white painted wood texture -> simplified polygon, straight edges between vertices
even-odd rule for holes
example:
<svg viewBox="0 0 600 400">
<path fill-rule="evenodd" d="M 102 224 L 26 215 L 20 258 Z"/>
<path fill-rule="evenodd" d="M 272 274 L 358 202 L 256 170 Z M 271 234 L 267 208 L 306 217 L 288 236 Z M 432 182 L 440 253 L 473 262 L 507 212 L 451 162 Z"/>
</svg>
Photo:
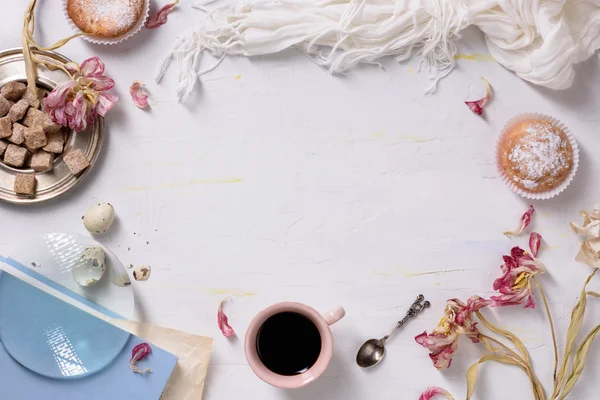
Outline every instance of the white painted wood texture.
<svg viewBox="0 0 600 400">
<path fill-rule="evenodd" d="M 600 71 L 596 57 L 580 66 L 574 87 L 561 93 L 531 86 L 486 57 L 459 59 L 457 69 L 441 83 L 437 95 L 424 96 L 427 73 L 416 73 L 418 60 L 402 65 L 387 60 L 384 69 L 364 66 L 344 77 L 333 77 L 296 52 L 258 59 L 226 59 L 220 68 L 205 77 L 187 105 L 175 101 L 173 70 L 160 86 L 152 83 L 155 66 L 177 36 L 193 28 L 203 16 L 184 1 L 165 26 L 153 31 L 145 31 L 117 46 L 98 46 L 76 39 L 60 51 L 77 62 L 96 54 L 106 62 L 106 73 L 115 79 L 121 100 L 106 120 L 106 141 L 99 162 L 84 184 L 62 198 L 34 207 L 0 205 L 0 253 L 9 251 L 12 233 L 59 231 L 85 233 L 80 217 L 93 202 L 108 201 L 115 205 L 118 220 L 109 234 L 98 239 L 113 250 L 125 264 L 150 264 L 154 270 L 148 282 L 134 282 L 138 319 L 215 338 L 205 399 L 364 400 L 416 399 L 427 386 L 437 383 L 464 399 L 466 369 L 485 349 L 463 339 L 451 370 L 441 373 L 433 368 L 425 350 L 414 343 L 413 336 L 436 326 L 446 299 L 492 294 L 492 282 L 500 273 L 501 255 L 515 243 L 501 234 L 514 227 L 529 202 L 512 194 L 497 178 L 494 162 L 494 140 L 506 120 L 521 112 L 543 112 L 567 122 L 580 144 L 582 165 L 568 190 L 553 200 L 533 202 L 537 209 L 533 228 L 546 238 L 541 255 L 550 272 L 543 277 L 563 346 L 569 316 L 589 269 L 573 261 L 580 240 L 571 232 L 567 222 L 579 219 L 578 211 L 600 201 L 598 119 Z M 334 326 L 335 356 L 325 375 L 313 385 L 290 393 L 269 387 L 254 377 L 243 355 L 243 333 L 252 316 L 267 305 L 284 300 L 302 301 L 322 311 L 342 303 L 348 316 Z M 517 307 L 485 311 L 525 340 L 546 389 L 550 388 L 553 357 L 549 329 L 541 306 L 532 311 Z M 389 343 L 388 354 L 380 368 L 364 371 L 354 364 L 355 351 L 364 340 L 385 334 L 420 292 L 434 305 Z M 532 399 L 529 383 L 519 369 L 487 364 L 481 368 L 476 399 L 497 400 Z M 58 1 L 40 1 L 37 20 L 39 42 L 48 44 L 70 33 Z M 23 12 L 28 0 L 4 3 L 0 48 L 19 47 Z M 573 399 L 597 398 L 600 349 L 595 345 Z M 479 77 L 484 75 L 494 87 L 494 97 L 483 118 L 473 115 L 462 102 L 484 92 Z M 225 308 L 239 337 L 231 341 L 221 336 L 216 325 L 216 303 L 229 292 L 236 296 Z M 137 110 L 127 91 L 134 79 L 146 82 L 151 98 L 150 111 Z M 470 30 L 460 43 L 461 55 L 486 53 L 481 33 Z M 599 308 L 592 300 L 584 328 L 596 324 Z"/>
</svg>

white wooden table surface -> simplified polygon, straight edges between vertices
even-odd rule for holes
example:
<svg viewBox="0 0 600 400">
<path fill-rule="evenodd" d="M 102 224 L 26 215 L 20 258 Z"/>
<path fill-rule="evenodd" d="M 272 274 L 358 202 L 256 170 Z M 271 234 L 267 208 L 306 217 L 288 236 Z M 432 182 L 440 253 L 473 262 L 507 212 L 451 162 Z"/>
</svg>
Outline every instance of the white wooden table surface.
<svg viewBox="0 0 600 400">
<path fill-rule="evenodd" d="M 429 82 L 426 73 L 416 73 L 418 60 L 405 65 L 385 61 L 385 70 L 364 66 L 344 77 L 333 77 L 296 52 L 258 59 L 226 59 L 220 68 L 206 76 L 186 105 L 175 101 L 173 69 L 160 86 L 153 83 L 154 67 L 178 35 L 190 31 L 203 16 L 184 1 L 164 27 L 144 32 L 117 46 L 103 47 L 75 39 L 60 51 L 78 62 L 96 54 L 102 58 L 121 98 L 106 120 L 106 141 L 98 164 L 80 187 L 55 201 L 30 207 L 0 204 L 0 253 L 9 251 L 12 233 L 85 232 L 80 215 L 96 201 L 110 201 L 119 217 L 109 234 L 98 239 L 116 253 L 124 264 L 151 264 L 153 271 L 149 282 L 134 282 L 138 319 L 215 338 L 205 399 L 362 400 L 415 399 L 431 383 L 446 387 L 458 398 L 465 398 L 465 370 L 485 349 L 462 339 L 452 367 L 441 374 L 432 367 L 427 351 L 414 343 L 413 336 L 437 325 L 446 299 L 492 294 L 492 282 L 500 273 L 501 255 L 514 244 L 501 233 L 514 227 L 529 203 L 513 194 L 497 178 L 494 162 L 494 139 L 507 119 L 526 110 L 548 113 L 567 123 L 581 146 L 581 162 L 577 177 L 565 193 L 548 201 L 537 202 L 534 227 L 547 241 L 540 255 L 551 273 L 543 277 L 563 345 L 570 312 L 590 268 L 574 262 L 579 240 L 570 230 L 568 221 L 579 220 L 578 211 L 600 201 L 600 160 L 595 153 L 599 148 L 600 71 L 597 57 L 580 66 L 573 88 L 559 93 L 526 83 L 485 56 L 465 57 L 432 97 L 422 93 Z M 332 328 L 336 342 L 333 361 L 323 377 L 307 389 L 285 392 L 262 383 L 247 366 L 243 352 L 243 334 L 253 315 L 266 306 L 282 300 L 300 301 L 322 310 L 342 303 L 348 315 Z M 546 389 L 550 388 L 553 355 L 548 325 L 541 306 L 533 310 L 510 308 L 487 310 L 525 341 Z M 355 351 L 366 338 L 383 336 L 420 292 L 432 302 L 432 307 L 390 342 L 385 362 L 377 369 L 363 371 L 354 364 Z M 527 379 L 519 369 L 488 364 L 481 369 L 476 397 L 488 400 L 533 398 Z M 47 44 L 70 34 L 59 1 L 39 1 L 38 16 L 39 42 Z M 17 0 L 3 3 L 0 49 L 20 46 L 23 12 L 29 0 Z M 570 399 L 597 398 L 600 349 L 595 345 L 580 383 Z M 462 102 L 483 93 L 480 75 L 492 83 L 495 94 L 484 119 L 472 114 Z M 231 293 L 235 299 L 225 307 L 239 339 L 224 339 L 216 325 L 217 301 Z M 146 81 L 151 97 L 151 111 L 139 111 L 129 98 L 128 87 L 133 80 Z M 483 36 L 471 30 L 460 43 L 461 55 L 486 53 Z M 592 302 L 584 329 L 594 326 L 600 307 Z"/>
</svg>

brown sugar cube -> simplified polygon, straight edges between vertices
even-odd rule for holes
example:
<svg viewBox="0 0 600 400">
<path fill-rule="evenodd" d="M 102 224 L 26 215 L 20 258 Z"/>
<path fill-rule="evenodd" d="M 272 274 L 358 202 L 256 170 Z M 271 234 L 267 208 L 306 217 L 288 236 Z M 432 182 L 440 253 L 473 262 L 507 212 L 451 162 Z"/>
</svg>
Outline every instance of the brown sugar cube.
<svg viewBox="0 0 600 400">
<path fill-rule="evenodd" d="M 26 148 L 20 147 L 13 144 L 9 144 L 5 152 L 4 157 L 4 163 L 10 166 L 17 167 L 22 167 L 25 163 L 28 152 Z"/>
<path fill-rule="evenodd" d="M 68 168 L 72 174 L 76 175 L 90 166 L 89 162 L 82 152 L 78 149 L 75 150 L 70 151 L 63 159 Z"/>
<path fill-rule="evenodd" d="M 41 126 L 34 126 L 25 130 L 24 135 L 25 139 L 26 147 L 30 149 L 38 149 L 47 145 L 47 139 L 45 134 Z"/>
<path fill-rule="evenodd" d="M 12 127 L 12 135 L 7 139 L 11 142 L 17 145 L 22 145 L 25 140 L 24 133 L 27 128 L 23 125 L 19 123 L 14 123 Z"/>
<path fill-rule="evenodd" d="M 51 118 L 48 114 L 44 113 L 44 117 L 42 121 L 42 126 L 45 133 L 54 133 L 58 132 L 62 129 L 62 125 L 54 123 Z"/>
<path fill-rule="evenodd" d="M 36 185 L 36 179 L 35 175 L 25 174 L 17 174 L 15 178 L 14 186 L 14 190 L 17 194 L 28 195 L 32 195 L 35 193 Z"/>
<path fill-rule="evenodd" d="M 48 133 L 47 136 L 48 144 L 42 148 L 43 150 L 54 153 L 58 154 L 62 153 L 64 145 L 64 136 L 62 130 L 54 133 Z"/>
<path fill-rule="evenodd" d="M 31 127 L 39 125 L 39 126 L 43 126 L 43 123 L 45 114 L 41 111 L 34 108 L 29 108 L 23 120 L 23 125 L 24 125 L 31 128 Z"/>
<path fill-rule="evenodd" d="M 9 143 L 4 140 L 0 140 L 0 158 L 4 154 L 7 148 Z"/>
<path fill-rule="evenodd" d="M 6 99 L 4 96 L 0 95 L 0 117 L 3 117 L 8 114 L 11 108 L 14 103 L 11 101 Z"/>
<path fill-rule="evenodd" d="M 12 123 L 9 117 L 7 116 L 5 117 L 0 118 L 0 139 L 10 137 L 12 134 Z"/>
<path fill-rule="evenodd" d="M 34 171 L 39 172 L 47 171 L 51 169 L 53 164 L 54 158 L 54 154 L 40 150 L 34 153 L 32 157 L 29 165 Z"/>
<path fill-rule="evenodd" d="M 10 108 L 8 115 L 13 123 L 23 118 L 29 107 L 29 103 L 25 99 L 21 99 Z"/>
<path fill-rule="evenodd" d="M 17 81 L 11 81 L 3 86 L 0 90 L 0 94 L 7 99 L 15 102 L 21 99 L 27 87 L 25 84 Z"/>
<path fill-rule="evenodd" d="M 48 93 L 45 89 L 36 88 L 36 93 L 35 97 L 29 89 L 28 88 L 25 92 L 22 97 L 23 99 L 27 100 L 30 106 L 37 109 L 38 108 L 42 105 L 42 101 L 44 98 Z"/>
</svg>

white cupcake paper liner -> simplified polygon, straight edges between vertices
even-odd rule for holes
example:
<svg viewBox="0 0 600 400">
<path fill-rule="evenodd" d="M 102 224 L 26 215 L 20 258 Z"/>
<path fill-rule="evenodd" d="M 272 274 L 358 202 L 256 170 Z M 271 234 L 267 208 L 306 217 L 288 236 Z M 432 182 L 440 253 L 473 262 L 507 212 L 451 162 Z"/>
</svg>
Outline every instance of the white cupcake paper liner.
<svg viewBox="0 0 600 400">
<path fill-rule="evenodd" d="M 496 144 L 496 161 L 498 174 L 503 182 L 514 192 L 523 197 L 528 199 L 541 200 L 549 199 L 556 196 L 567 188 L 573 179 L 578 169 L 579 163 L 579 151 L 577 143 L 575 139 L 570 132 L 569 128 L 562 122 L 553 117 L 540 113 L 524 113 L 516 116 L 509 120 L 503 128 Z M 562 130 L 567 136 L 571 145 L 573 156 L 573 164 L 568 176 L 561 184 L 552 190 L 541 192 L 530 192 L 522 189 L 513 182 L 506 174 L 502 164 L 502 146 L 512 128 L 517 124 L 524 121 L 533 119 L 548 121 Z"/>
<path fill-rule="evenodd" d="M 144 0 L 144 10 L 142 16 L 135 26 L 130 31 L 123 35 L 115 38 L 101 38 L 90 35 L 86 35 L 82 36 L 83 39 L 94 44 L 109 45 L 120 43 L 134 35 L 140 31 L 144 25 L 149 16 L 150 6 L 150 0 Z M 67 6 L 67 0 L 63 0 L 63 12 L 65 17 L 74 33 L 79 33 L 83 32 L 73 21 L 68 15 Z"/>
</svg>

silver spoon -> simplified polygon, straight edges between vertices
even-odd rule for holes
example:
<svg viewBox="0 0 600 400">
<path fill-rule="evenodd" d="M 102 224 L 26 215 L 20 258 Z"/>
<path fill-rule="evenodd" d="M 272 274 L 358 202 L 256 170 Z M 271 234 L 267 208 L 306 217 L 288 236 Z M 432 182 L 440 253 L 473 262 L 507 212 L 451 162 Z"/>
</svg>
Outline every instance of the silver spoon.
<svg viewBox="0 0 600 400">
<path fill-rule="evenodd" d="M 415 316 L 424 309 L 430 307 L 430 301 L 424 301 L 424 297 L 421 293 L 412 305 L 403 319 L 399 321 L 389 334 L 380 339 L 371 339 L 365 342 L 359 349 L 356 357 L 356 361 L 359 366 L 364 368 L 371 367 L 379 363 L 383 358 L 385 354 L 385 345 L 386 341 L 405 325 L 409 319 Z"/>
</svg>

